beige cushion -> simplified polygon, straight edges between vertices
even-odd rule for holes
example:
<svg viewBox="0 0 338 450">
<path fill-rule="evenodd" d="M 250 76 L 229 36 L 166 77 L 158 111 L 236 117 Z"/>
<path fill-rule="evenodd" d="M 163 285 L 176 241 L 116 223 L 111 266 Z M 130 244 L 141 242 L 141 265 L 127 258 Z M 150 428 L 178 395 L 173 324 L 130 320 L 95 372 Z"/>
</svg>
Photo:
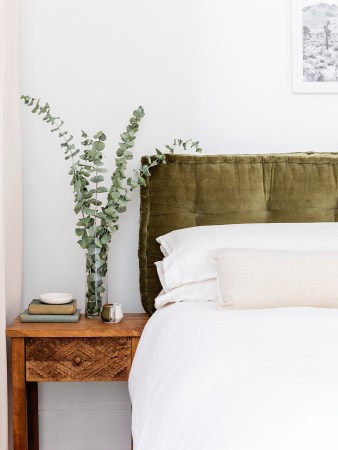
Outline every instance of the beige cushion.
<svg viewBox="0 0 338 450">
<path fill-rule="evenodd" d="M 217 260 L 219 293 L 221 303 L 231 309 L 247 309 L 281 307 L 304 306 L 337 308 L 338 304 L 338 251 L 295 251 L 244 249 L 232 249 L 226 248 L 217 250 L 211 252 L 210 256 Z"/>
</svg>

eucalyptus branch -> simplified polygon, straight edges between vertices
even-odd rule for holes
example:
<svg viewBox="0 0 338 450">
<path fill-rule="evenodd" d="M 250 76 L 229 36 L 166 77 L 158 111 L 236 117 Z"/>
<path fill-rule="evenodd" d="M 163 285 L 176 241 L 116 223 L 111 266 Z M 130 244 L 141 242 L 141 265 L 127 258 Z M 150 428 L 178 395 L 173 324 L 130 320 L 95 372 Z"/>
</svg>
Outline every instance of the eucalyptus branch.
<svg viewBox="0 0 338 450">
<path fill-rule="evenodd" d="M 144 177 L 148 177 L 151 176 L 150 169 L 160 164 L 166 164 L 166 154 L 162 152 L 156 147 L 156 156 L 146 156 L 148 163 L 141 166 L 140 170 L 134 170 L 134 177 L 128 177 L 127 183 L 132 191 L 140 185 L 146 186 L 146 181 Z M 184 141 L 181 139 L 175 139 L 171 146 L 165 144 L 165 148 L 172 154 L 177 150 L 183 149 L 185 151 L 191 149 L 198 153 L 202 152 L 202 148 L 199 145 L 199 141 L 192 141 L 191 139 Z"/>
</svg>

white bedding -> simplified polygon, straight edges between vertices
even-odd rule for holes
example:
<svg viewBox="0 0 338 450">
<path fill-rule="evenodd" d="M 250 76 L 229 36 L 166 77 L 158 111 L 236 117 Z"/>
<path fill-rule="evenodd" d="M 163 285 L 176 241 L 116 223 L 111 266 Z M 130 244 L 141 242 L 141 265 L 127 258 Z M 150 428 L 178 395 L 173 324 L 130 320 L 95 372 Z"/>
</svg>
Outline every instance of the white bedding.
<svg viewBox="0 0 338 450">
<path fill-rule="evenodd" d="M 150 320 L 142 336 L 134 361 L 129 381 L 129 388 L 132 401 L 134 450 L 338 450 L 338 309 L 290 308 L 255 310 L 221 310 L 215 303 L 177 303 L 158 310 Z"/>
</svg>

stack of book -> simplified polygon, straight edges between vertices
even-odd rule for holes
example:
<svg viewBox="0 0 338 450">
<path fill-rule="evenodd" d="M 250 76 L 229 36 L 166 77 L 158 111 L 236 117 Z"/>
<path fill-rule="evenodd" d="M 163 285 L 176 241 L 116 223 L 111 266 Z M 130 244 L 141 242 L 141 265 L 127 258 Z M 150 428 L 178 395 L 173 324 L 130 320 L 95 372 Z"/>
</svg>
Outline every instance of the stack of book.
<svg viewBox="0 0 338 450">
<path fill-rule="evenodd" d="M 21 322 L 78 322 L 80 317 L 80 309 L 77 309 L 77 302 L 74 298 L 70 303 L 64 304 L 46 304 L 37 299 L 33 299 L 27 308 L 20 316 Z"/>
</svg>

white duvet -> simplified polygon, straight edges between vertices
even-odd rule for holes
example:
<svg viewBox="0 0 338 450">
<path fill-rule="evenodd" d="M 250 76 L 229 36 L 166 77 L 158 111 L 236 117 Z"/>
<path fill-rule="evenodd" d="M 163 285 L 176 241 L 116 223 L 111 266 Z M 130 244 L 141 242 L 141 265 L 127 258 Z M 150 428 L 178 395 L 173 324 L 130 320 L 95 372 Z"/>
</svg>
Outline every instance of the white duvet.
<svg viewBox="0 0 338 450">
<path fill-rule="evenodd" d="M 136 353 L 130 377 L 129 386 L 133 411 L 133 428 L 134 450 L 338 450 L 338 309 L 294 308 L 234 311 L 222 310 L 214 303 L 180 303 L 171 305 L 157 311 L 146 326 Z"/>
</svg>

